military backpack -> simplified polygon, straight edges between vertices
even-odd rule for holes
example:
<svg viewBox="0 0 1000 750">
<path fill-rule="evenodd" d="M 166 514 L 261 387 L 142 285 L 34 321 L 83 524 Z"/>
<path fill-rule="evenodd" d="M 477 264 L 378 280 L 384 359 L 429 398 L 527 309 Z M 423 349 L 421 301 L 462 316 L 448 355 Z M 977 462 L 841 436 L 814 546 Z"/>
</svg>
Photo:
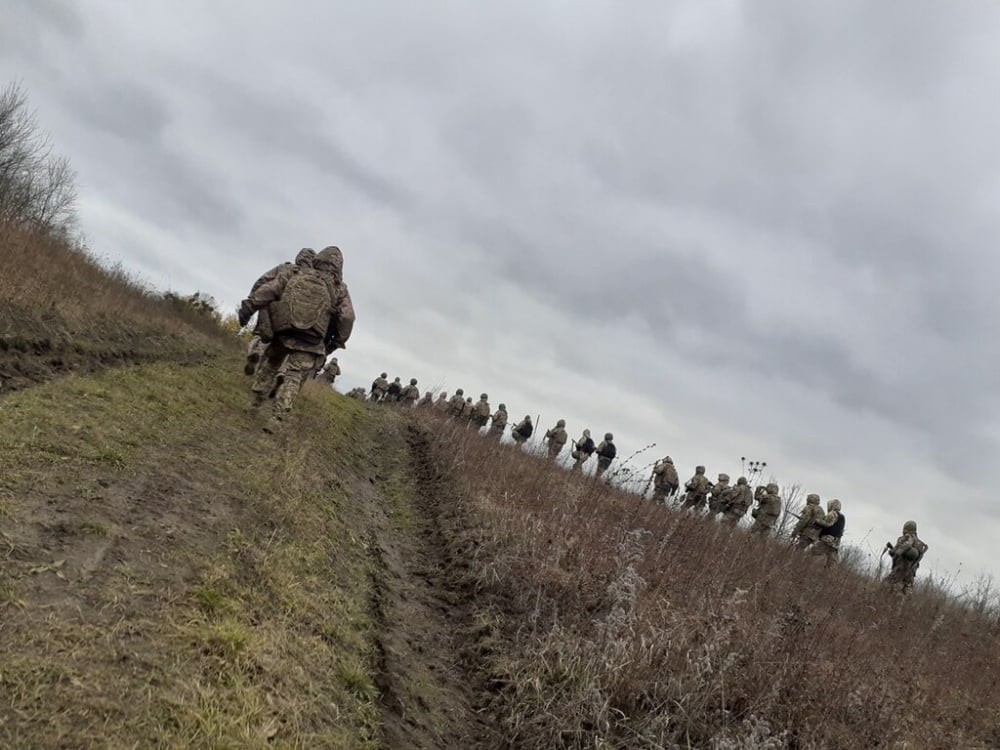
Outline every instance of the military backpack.
<svg viewBox="0 0 1000 750">
<path fill-rule="evenodd" d="M 313 268 L 302 267 L 288 279 L 280 298 L 269 305 L 269 309 L 272 327 L 276 334 L 290 331 L 313 332 L 321 336 L 325 336 L 334 302 L 329 282 L 325 276 Z"/>
</svg>

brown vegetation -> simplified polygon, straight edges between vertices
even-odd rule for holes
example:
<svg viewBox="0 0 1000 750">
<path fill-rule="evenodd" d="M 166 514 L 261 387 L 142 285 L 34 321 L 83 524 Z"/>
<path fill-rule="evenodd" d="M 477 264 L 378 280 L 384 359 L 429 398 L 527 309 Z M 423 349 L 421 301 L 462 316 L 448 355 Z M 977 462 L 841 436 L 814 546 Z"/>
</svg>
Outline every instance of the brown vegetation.
<svg viewBox="0 0 1000 750">
<path fill-rule="evenodd" d="M 931 588 L 902 599 L 846 566 L 829 569 L 780 540 L 764 540 L 696 516 L 653 505 L 592 478 L 579 477 L 444 420 L 434 443 L 439 466 L 447 470 L 456 498 L 466 509 L 467 521 L 451 541 L 474 558 L 475 600 L 491 635 L 481 664 L 493 695 L 489 702 L 511 748 L 983 748 L 1000 747 L 1000 622 L 995 611 L 973 611 Z"/>
</svg>

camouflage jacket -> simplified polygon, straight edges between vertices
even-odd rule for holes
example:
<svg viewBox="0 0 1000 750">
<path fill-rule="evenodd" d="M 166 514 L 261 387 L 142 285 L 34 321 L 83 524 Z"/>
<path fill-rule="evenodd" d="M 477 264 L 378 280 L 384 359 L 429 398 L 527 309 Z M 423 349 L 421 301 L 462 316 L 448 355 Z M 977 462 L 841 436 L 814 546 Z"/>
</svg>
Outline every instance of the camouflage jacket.
<svg viewBox="0 0 1000 750">
<path fill-rule="evenodd" d="M 685 485 L 685 489 L 693 495 L 700 496 L 704 496 L 712 491 L 713 485 L 705 474 L 695 474 Z"/>
<path fill-rule="evenodd" d="M 388 390 L 389 384 L 385 378 L 379 377 L 373 381 L 371 388 L 371 393 L 378 393 L 381 395 L 385 394 Z"/>
<path fill-rule="evenodd" d="M 412 403 L 418 399 L 420 395 L 418 386 L 409 384 L 402 389 L 399 397 L 401 401 Z"/>
<path fill-rule="evenodd" d="M 781 497 L 776 493 L 764 492 L 759 499 L 756 511 L 755 518 L 765 518 L 773 520 L 778 518 L 781 513 Z"/>
<path fill-rule="evenodd" d="M 476 419 L 481 420 L 484 425 L 489 418 L 491 409 L 488 401 L 481 399 L 473 406 L 472 416 Z"/>
<path fill-rule="evenodd" d="M 737 485 L 732 488 L 726 511 L 726 513 L 733 515 L 744 516 L 753 501 L 752 491 L 748 485 Z"/>
<path fill-rule="evenodd" d="M 498 409 L 496 413 L 493 414 L 491 427 L 494 429 L 501 429 L 505 427 L 508 420 L 508 415 L 506 411 Z"/>
<path fill-rule="evenodd" d="M 455 416 L 461 416 L 462 413 L 465 407 L 465 400 L 464 396 L 456 394 L 448 401 L 448 409 L 449 413 Z"/>
<path fill-rule="evenodd" d="M 564 428 L 556 427 L 547 431 L 545 436 L 551 448 L 558 446 L 560 449 L 564 446 L 568 439 L 567 431 Z"/>
<path fill-rule="evenodd" d="M 900 568 L 918 567 L 920 561 L 929 547 L 915 534 L 907 532 L 900 536 L 890 552 L 891 557 L 893 558 L 893 569 Z M 903 556 L 910 548 L 914 548 L 919 552 L 919 556 L 915 561 L 908 560 Z"/>
<path fill-rule="evenodd" d="M 799 520 L 794 529 L 794 533 L 805 537 L 814 541 L 818 541 L 820 533 L 820 528 L 816 522 L 824 518 L 825 514 L 819 503 L 807 503 L 801 511 Z"/>
<path fill-rule="evenodd" d="M 818 540 L 834 548 L 839 548 L 841 538 L 823 534 L 823 530 L 832 526 L 836 523 L 841 516 L 840 511 L 830 511 L 814 522 L 815 526 L 817 530 Z"/>
<path fill-rule="evenodd" d="M 673 489 L 677 489 L 679 484 L 679 478 L 676 469 L 672 463 L 664 462 L 658 462 L 653 471 L 653 479 L 655 488 Z"/>
</svg>

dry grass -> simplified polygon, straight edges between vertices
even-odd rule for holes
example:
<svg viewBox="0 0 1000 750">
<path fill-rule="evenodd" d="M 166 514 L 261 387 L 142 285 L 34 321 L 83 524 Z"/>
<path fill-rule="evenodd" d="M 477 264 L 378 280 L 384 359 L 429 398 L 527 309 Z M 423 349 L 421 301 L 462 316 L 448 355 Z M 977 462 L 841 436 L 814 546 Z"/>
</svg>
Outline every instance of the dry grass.
<svg viewBox="0 0 1000 750">
<path fill-rule="evenodd" d="M 994 748 L 1000 746 L 1000 627 L 995 612 L 964 606 L 939 591 L 919 591 L 903 600 L 845 565 L 830 570 L 778 540 L 763 540 L 692 515 L 652 505 L 602 482 L 553 469 L 550 463 L 440 421 L 438 452 L 466 503 L 471 527 L 455 542 L 473 551 L 482 616 L 490 618 L 507 643 L 484 664 L 497 694 L 493 702 L 511 746 L 521 748 L 943 748 Z"/>
</svg>

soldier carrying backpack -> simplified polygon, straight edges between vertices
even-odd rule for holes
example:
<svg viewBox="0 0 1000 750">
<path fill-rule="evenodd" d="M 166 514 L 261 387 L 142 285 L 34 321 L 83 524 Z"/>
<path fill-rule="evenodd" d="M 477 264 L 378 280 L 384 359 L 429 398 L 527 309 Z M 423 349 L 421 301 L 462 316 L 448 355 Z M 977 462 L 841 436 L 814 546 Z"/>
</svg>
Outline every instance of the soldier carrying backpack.
<svg viewBox="0 0 1000 750">
<path fill-rule="evenodd" d="M 255 289 L 241 304 L 238 315 L 241 326 L 246 324 L 254 312 L 266 308 L 274 334 L 265 351 L 252 388 L 254 395 L 253 407 L 259 407 L 270 397 L 274 398 L 272 416 L 263 429 L 272 433 L 287 415 L 304 382 L 335 349 L 343 348 L 351 334 L 355 320 L 355 314 L 348 290 L 342 279 L 343 256 L 339 248 L 331 246 L 318 253 L 312 266 L 302 266 L 295 274 L 281 275 Z"/>
</svg>

